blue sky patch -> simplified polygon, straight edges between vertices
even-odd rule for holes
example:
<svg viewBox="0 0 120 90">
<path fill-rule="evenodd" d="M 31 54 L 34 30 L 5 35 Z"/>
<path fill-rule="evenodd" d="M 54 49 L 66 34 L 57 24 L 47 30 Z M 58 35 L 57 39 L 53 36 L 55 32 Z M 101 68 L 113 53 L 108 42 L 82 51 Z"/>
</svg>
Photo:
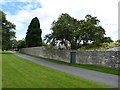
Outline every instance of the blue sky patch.
<svg viewBox="0 0 120 90">
<path fill-rule="evenodd" d="M 38 8 L 42 8 L 40 4 L 39 3 L 35 3 L 31 2 L 33 3 L 25 2 L 7 2 L 7 3 L 2 5 L 2 7 L 1 7 L 3 12 L 8 12 L 13 15 L 17 13 L 16 12 L 20 11 L 19 10 L 25 9 L 29 8 L 27 9 L 33 10 Z M 30 6 L 31 6 L 31 7 L 30 8 Z"/>
</svg>

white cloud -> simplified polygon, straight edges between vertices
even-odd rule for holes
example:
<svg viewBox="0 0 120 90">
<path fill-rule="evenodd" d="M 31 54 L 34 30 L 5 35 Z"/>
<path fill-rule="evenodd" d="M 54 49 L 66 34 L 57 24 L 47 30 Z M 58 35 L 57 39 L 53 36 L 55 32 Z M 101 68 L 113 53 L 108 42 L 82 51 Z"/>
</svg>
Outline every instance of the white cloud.
<svg viewBox="0 0 120 90">
<path fill-rule="evenodd" d="M 0 4 L 5 4 L 5 0 L 0 0 Z"/>
<path fill-rule="evenodd" d="M 33 6 L 35 5 L 30 5 L 32 4 L 28 5 L 27 5 L 23 7 L 21 7 L 21 9 L 26 10 L 30 10 L 35 7 Z"/>
<path fill-rule="evenodd" d="M 17 39 L 16 37 L 17 40 L 22 40 L 24 37 L 25 39 L 24 35 L 16 34 Z"/>
<path fill-rule="evenodd" d="M 106 31 L 107 36 L 106 34 L 107 37 L 112 37 L 112 40 L 118 40 L 118 30 L 117 25 L 103 25 L 103 27 Z"/>
<path fill-rule="evenodd" d="M 28 20 L 32 17 L 31 16 L 30 12 L 24 10 L 20 10 L 22 11 L 18 11 L 15 15 L 12 15 L 8 12 L 6 12 L 7 16 L 6 16 L 10 21 L 15 22 L 22 22 L 20 23 L 25 22 L 30 21 Z"/>
<path fill-rule="evenodd" d="M 113 40 L 116 40 L 117 38 L 117 34 L 118 26 L 117 28 L 118 22 L 118 1 L 120 0 L 29 0 L 29 2 L 34 2 L 34 3 L 32 6 L 31 3 L 23 7 L 20 7 L 23 9 L 19 11 L 14 15 L 8 14 L 8 16 L 9 20 L 15 22 L 13 23 L 17 24 L 17 29 L 19 26 L 19 28 L 21 27 L 25 29 L 23 24 L 24 22 L 29 23 L 32 18 L 37 16 L 39 18 L 42 30 L 42 35 L 45 35 L 51 32 L 50 29 L 51 25 L 53 20 L 56 20 L 61 13 L 67 13 L 71 15 L 71 16 L 80 20 L 84 18 L 86 14 L 91 14 L 93 16 L 97 16 L 98 18 L 101 22 L 100 24 L 105 28 L 107 35 L 108 36 L 112 37 Z M 33 10 L 30 8 L 33 8 L 34 5 L 36 5 L 36 3 L 37 3 L 41 4 L 42 8 L 37 8 Z M 17 0 L 15 1 L 24 2 L 28 2 L 28 0 Z M 110 25 L 112 24 L 116 24 L 116 25 Z"/>
<path fill-rule="evenodd" d="M 33 2 L 35 0 L 16 0 L 16 2 Z"/>
<path fill-rule="evenodd" d="M 48 18 L 53 18 L 54 21 L 61 13 L 67 13 L 71 15 L 71 16 L 76 18 L 79 19 L 84 19 L 85 15 L 87 14 L 91 14 L 93 16 L 97 16 L 97 18 L 101 21 L 100 25 L 101 25 L 105 28 L 107 36 L 112 37 L 113 40 L 117 40 L 118 36 L 118 25 L 117 27 L 118 23 L 118 1 L 120 0 L 58 0 L 60 1 L 56 0 L 44 0 L 40 1 L 40 2 L 43 8 L 41 9 L 45 11 L 43 12 L 47 12 L 46 15 L 47 13 L 50 17 Z M 48 27 L 49 29 L 50 27 L 50 23 Z M 110 25 L 112 24 L 117 24 L 115 25 Z M 107 24 L 109 25 L 106 25 Z"/>
<path fill-rule="evenodd" d="M 24 24 L 17 22 L 15 23 L 16 27 L 16 30 L 24 30 L 25 28 Z"/>
</svg>

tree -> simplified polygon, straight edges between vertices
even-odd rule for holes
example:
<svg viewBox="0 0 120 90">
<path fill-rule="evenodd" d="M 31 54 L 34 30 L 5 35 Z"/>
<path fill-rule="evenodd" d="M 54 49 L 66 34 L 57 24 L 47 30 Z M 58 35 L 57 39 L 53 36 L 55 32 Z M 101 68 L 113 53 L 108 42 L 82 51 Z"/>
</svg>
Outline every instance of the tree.
<svg viewBox="0 0 120 90">
<path fill-rule="evenodd" d="M 14 51 L 17 47 L 17 41 L 18 40 L 14 39 L 10 42 L 12 42 L 12 49 L 14 49 Z"/>
<path fill-rule="evenodd" d="M 15 30 L 15 25 L 6 19 L 6 16 L 4 12 L 0 11 L 0 15 L 2 16 L 0 17 L 0 22 L 1 24 L 0 24 L 0 35 L 2 35 L 2 37 L 0 38 L 0 43 L 2 46 L 1 48 L 2 48 L 2 50 L 8 50 L 12 48 L 12 42 L 15 37 L 15 32 L 13 30 Z M 2 25 L 2 26 L 1 26 Z M 2 44 L 1 43 L 2 43 Z"/>
<path fill-rule="evenodd" d="M 78 20 L 77 22 L 77 20 L 73 18 L 69 15 L 65 13 L 66 14 L 63 14 L 59 17 L 57 21 L 53 21 L 51 29 L 52 31 L 52 35 L 50 36 L 54 37 L 53 40 L 53 42 L 58 43 L 62 45 L 64 45 L 68 50 L 68 42 L 70 44 L 71 48 L 72 49 L 76 49 L 77 47 L 77 41 L 79 37 L 78 38 L 77 31 L 79 30 L 78 25 L 80 24 Z"/>
<path fill-rule="evenodd" d="M 100 20 L 97 19 L 97 17 L 93 17 L 90 15 L 86 15 L 84 20 L 80 21 L 82 22 L 80 26 L 81 26 L 81 31 L 80 32 L 82 35 L 81 34 L 81 38 L 83 42 L 84 47 L 86 45 L 87 45 L 88 42 L 93 42 L 94 44 L 98 44 L 104 42 L 103 39 L 104 41 L 105 30 L 101 27 L 103 26 L 99 26 Z"/>
<path fill-rule="evenodd" d="M 109 37 L 105 37 L 104 40 L 104 42 L 111 43 L 109 42 L 113 42 L 113 40 Z"/>
<path fill-rule="evenodd" d="M 17 48 L 18 50 L 22 48 L 26 48 L 26 43 L 25 39 L 24 39 L 17 41 Z"/>
<path fill-rule="evenodd" d="M 115 41 L 119 43 L 120 43 L 120 40 Z"/>
<path fill-rule="evenodd" d="M 45 34 L 44 41 L 46 41 L 46 45 L 48 42 L 50 45 L 50 47 L 54 47 L 55 46 L 57 42 L 55 42 L 55 39 L 53 35 L 51 34 L 47 34 L 46 36 Z"/>
<path fill-rule="evenodd" d="M 28 28 L 26 35 L 26 43 L 27 47 L 32 47 L 41 46 L 42 45 L 42 41 L 41 34 L 42 32 L 40 28 L 40 24 L 38 18 L 36 17 L 34 18 L 33 18 Z"/>
<path fill-rule="evenodd" d="M 67 49 L 68 49 L 68 45 L 69 45 L 71 49 L 77 49 L 80 45 L 80 44 L 83 40 L 83 45 L 85 45 L 89 42 L 94 42 L 95 44 L 98 43 L 103 42 L 102 38 L 103 40 L 105 32 L 105 31 L 100 25 L 99 27 L 99 23 L 100 21 L 96 18 L 98 17 L 93 17 L 90 15 L 86 15 L 84 20 L 78 20 L 72 17 L 66 13 L 64 14 L 63 14 L 59 17 L 57 21 L 53 21 L 51 29 L 52 31 L 52 33 L 48 35 L 46 35 L 45 40 L 49 40 L 47 41 L 53 43 L 56 45 L 60 44 L 65 46 L 66 48 Z"/>
</svg>

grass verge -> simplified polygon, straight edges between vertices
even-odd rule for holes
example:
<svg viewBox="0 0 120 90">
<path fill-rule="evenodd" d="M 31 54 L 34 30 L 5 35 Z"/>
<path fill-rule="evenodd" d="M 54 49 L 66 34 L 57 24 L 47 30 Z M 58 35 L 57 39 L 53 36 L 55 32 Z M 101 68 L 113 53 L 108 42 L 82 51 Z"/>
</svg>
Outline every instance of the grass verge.
<svg viewBox="0 0 120 90">
<path fill-rule="evenodd" d="M 28 60 L 24 59 L 13 54 L 8 52 L 4 52 L 0 54 L 2 54 L 3 64 L 3 72 L 2 77 L 3 75 L 3 88 L 110 88 L 110 87 L 88 80 L 81 78 L 78 77 L 70 74 L 53 69 L 40 65 Z"/>
<path fill-rule="evenodd" d="M 72 64 L 67 62 L 61 61 L 56 60 L 42 57 L 37 56 L 24 53 L 18 52 L 16 53 L 18 53 L 30 56 L 41 59 L 53 62 L 62 64 L 66 65 L 73 66 L 86 69 L 97 71 L 101 72 L 106 73 L 117 75 L 120 75 L 120 70 L 109 68 L 97 66 L 93 65 L 83 64 Z"/>
<path fill-rule="evenodd" d="M 2 54 L 1 54 L 0 55 L 0 90 L 2 89 Z M 0 54 L 1 52 L 0 50 Z"/>
</svg>

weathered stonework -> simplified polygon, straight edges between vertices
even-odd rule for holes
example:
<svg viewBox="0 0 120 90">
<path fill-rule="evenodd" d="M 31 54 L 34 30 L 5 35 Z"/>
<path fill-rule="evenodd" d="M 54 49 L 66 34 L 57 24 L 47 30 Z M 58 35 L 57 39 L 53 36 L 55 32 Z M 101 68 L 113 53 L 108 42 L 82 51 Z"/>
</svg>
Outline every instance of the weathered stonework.
<svg viewBox="0 0 120 90">
<path fill-rule="evenodd" d="M 88 51 L 80 50 L 82 51 L 78 50 L 74 50 L 75 53 L 76 51 L 76 63 L 79 64 L 88 64 L 100 66 L 112 68 L 117 68 L 118 70 L 118 66 L 120 63 L 120 58 L 119 54 L 120 56 L 120 51 Z M 62 61 L 69 62 L 70 62 L 70 52 L 73 52 L 73 50 L 48 50 L 44 48 L 40 47 L 34 47 L 30 48 L 24 48 L 19 51 L 25 53 L 38 56 L 48 58 Z"/>
</svg>

